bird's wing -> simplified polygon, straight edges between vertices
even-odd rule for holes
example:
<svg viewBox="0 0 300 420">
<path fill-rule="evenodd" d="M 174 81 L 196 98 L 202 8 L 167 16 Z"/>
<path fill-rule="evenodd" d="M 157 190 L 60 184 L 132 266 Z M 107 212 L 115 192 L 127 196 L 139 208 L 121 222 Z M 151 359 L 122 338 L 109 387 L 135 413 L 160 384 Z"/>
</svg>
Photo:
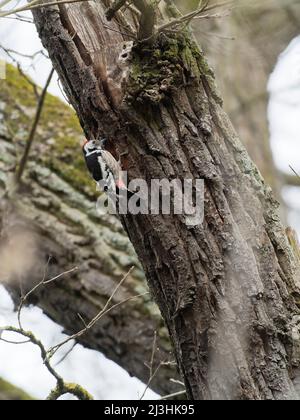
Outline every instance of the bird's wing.
<svg viewBox="0 0 300 420">
<path fill-rule="evenodd" d="M 121 167 L 119 163 L 113 156 L 110 152 L 103 150 L 102 152 L 102 156 L 103 160 L 113 175 L 115 180 L 118 181 L 121 175 Z"/>
</svg>

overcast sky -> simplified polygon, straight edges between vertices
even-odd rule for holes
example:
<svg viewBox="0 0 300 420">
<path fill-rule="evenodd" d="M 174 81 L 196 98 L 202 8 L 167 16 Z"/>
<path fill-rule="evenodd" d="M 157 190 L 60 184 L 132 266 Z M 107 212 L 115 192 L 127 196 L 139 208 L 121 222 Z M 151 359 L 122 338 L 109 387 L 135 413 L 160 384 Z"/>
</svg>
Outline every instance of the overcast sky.
<svg viewBox="0 0 300 420">
<path fill-rule="evenodd" d="M 290 173 L 289 164 L 300 172 L 299 136 L 300 132 L 300 36 L 292 41 L 280 58 L 275 70 L 271 76 L 268 88 L 270 93 L 269 115 L 271 138 L 275 160 L 279 168 Z M 130 378 L 128 374 L 113 363 L 108 361 L 98 353 L 90 351 L 78 346 L 64 363 L 60 366 L 60 370 L 68 380 L 77 381 L 86 387 L 99 398 L 125 398 L 138 399 L 144 389 L 144 385 L 135 379 Z M 0 344 L 0 375 L 25 389 L 36 397 L 45 398 L 54 382 L 41 364 L 39 356 L 30 345 L 22 346 L 12 346 Z M 0 30 L 1 45 L 31 55 L 42 48 L 34 26 L 27 23 L 22 23 L 12 20 L 2 20 Z M 34 308 L 26 311 L 24 319 L 26 325 L 50 342 L 57 341 L 61 338 L 61 328 L 45 317 L 38 308 Z M 51 66 L 49 61 L 42 56 L 38 56 L 34 61 L 34 66 L 31 66 L 31 60 L 21 59 L 24 68 L 38 84 L 43 85 L 49 73 Z M 290 224 L 300 229 L 299 217 L 300 211 L 300 189 L 290 188 L 285 190 L 284 195 L 291 208 L 290 217 Z M 11 323 L 13 318 L 11 301 L 4 289 L 0 287 L 0 325 Z M 50 87 L 50 93 L 63 97 L 55 77 Z M 1 51 L 0 56 L 6 58 Z M 10 362 L 4 364 L 5 359 Z M 156 395 L 149 393 L 149 397 Z"/>
</svg>

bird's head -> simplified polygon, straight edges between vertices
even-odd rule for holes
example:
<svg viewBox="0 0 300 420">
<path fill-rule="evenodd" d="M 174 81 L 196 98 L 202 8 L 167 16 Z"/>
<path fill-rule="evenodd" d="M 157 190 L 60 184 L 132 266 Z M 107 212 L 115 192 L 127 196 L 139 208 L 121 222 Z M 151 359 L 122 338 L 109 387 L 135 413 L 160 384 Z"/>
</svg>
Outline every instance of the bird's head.
<svg viewBox="0 0 300 420">
<path fill-rule="evenodd" d="M 102 141 L 93 139 L 94 140 L 85 140 L 82 145 L 82 149 L 84 154 L 86 155 L 100 148 L 101 148 L 101 142 Z"/>
</svg>

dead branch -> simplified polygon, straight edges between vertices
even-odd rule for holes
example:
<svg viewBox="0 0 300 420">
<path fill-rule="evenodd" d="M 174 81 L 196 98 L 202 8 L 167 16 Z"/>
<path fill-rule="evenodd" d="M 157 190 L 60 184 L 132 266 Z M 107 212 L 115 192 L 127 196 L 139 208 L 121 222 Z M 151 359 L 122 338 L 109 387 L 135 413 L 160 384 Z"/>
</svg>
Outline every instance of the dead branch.
<svg viewBox="0 0 300 420">
<path fill-rule="evenodd" d="M 173 399 L 175 397 L 180 396 L 186 394 L 186 391 L 184 390 L 180 391 L 178 391 L 178 392 L 167 395 L 160 398 L 160 400 L 164 400 Z"/>
<path fill-rule="evenodd" d="M 300 179 L 300 176 L 292 166 L 290 164 L 290 168 L 295 175 L 296 177 Z"/>
</svg>

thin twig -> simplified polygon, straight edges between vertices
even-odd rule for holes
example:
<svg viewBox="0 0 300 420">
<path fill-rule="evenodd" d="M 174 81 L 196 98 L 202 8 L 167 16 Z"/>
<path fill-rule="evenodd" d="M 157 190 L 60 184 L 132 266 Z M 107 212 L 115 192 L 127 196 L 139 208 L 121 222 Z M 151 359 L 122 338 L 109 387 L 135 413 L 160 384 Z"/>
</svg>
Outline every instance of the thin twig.
<svg viewBox="0 0 300 420">
<path fill-rule="evenodd" d="M 31 341 L 29 340 L 17 342 L 1 338 L 0 337 L 0 341 L 3 341 L 4 343 L 16 345 L 21 345 L 30 343 Z"/>
<path fill-rule="evenodd" d="M 18 324 L 20 329 L 23 329 L 21 319 L 22 310 L 25 302 L 30 296 L 33 293 L 43 284 L 46 278 L 47 272 L 51 259 L 51 257 L 49 257 L 46 265 L 44 269 L 44 273 L 42 281 L 41 281 L 34 286 L 28 293 L 24 295 L 22 289 L 21 290 L 21 295 L 20 302 L 17 313 Z"/>
<path fill-rule="evenodd" d="M 43 345 L 40 340 L 37 339 L 32 332 L 28 331 L 26 331 L 22 328 L 17 328 L 10 326 L 2 328 L 1 329 L 2 331 L 11 332 L 17 333 L 18 334 L 29 339 L 31 342 L 39 347 L 41 352 L 41 356 L 43 360 L 46 367 L 51 374 L 57 381 L 59 383 L 63 383 L 63 379 L 61 377 L 52 367 L 48 359 L 47 358 L 47 353 L 44 346 Z"/>
<path fill-rule="evenodd" d="M 146 293 L 136 295 L 128 298 L 112 306 L 104 312 L 102 311 L 83 329 L 77 333 L 71 336 L 65 340 L 58 344 L 50 348 L 47 353 L 48 353 L 48 358 L 51 359 L 56 352 L 62 347 L 68 343 L 73 340 L 76 340 L 86 333 L 99 321 L 110 312 L 120 306 L 132 300 L 134 300 L 138 298 L 143 297 L 149 294 L 149 292 L 144 292 Z"/>
<path fill-rule="evenodd" d="M 155 331 L 153 340 L 151 356 L 150 361 L 150 365 L 148 366 L 149 370 L 149 379 L 144 390 L 142 396 L 141 394 L 140 400 L 142 400 L 143 399 L 153 380 L 156 376 L 161 367 L 161 366 L 165 364 L 165 362 L 160 361 L 160 362 L 156 368 L 155 370 L 154 367 L 154 362 L 155 356 L 157 349 L 157 331 Z"/>
<path fill-rule="evenodd" d="M 120 288 L 132 272 L 135 269 L 132 267 L 128 272 L 121 280 L 117 285 L 101 311 L 81 330 L 77 333 L 69 337 L 65 340 L 58 344 L 52 347 L 47 351 L 49 359 L 52 358 L 55 353 L 63 346 L 69 342 L 73 340 L 77 340 L 79 338 L 87 332 L 103 317 L 108 313 L 117 307 L 131 300 L 144 296 L 150 292 L 148 292 L 131 297 L 130 297 L 114 305 L 109 308 L 109 306 L 113 299 L 115 295 Z"/>
<path fill-rule="evenodd" d="M 61 278 L 62 277 L 72 273 L 78 270 L 79 268 L 80 267 L 75 267 L 58 275 L 50 279 L 43 282 L 42 285 L 47 285 Z"/>
<path fill-rule="evenodd" d="M 231 0 L 216 4 L 207 7 L 207 3 L 196 10 L 189 13 L 185 15 L 172 20 L 160 26 L 157 30 L 158 32 L 162 32 L 176 26 L 182 25 L 188 22 L 201 15 L 202 13 L 210 11 L 220 7 L 224 7 L 232 4 L 232 0 Z M 209 15 L 206 15 L 206 19 L 207 17 Z"/>
<path fill-rule="evenodd" d="M 36 4 L 39 2 L 35 1 L 34 1 L 25 6 L 5 12 L 0 13 L 0 18 L 2 17 L 6 17 L 21 12 L 30 10 L 30 11 L 46 7 L 60 5 L 65 4 L 69 4 L 82 2 L 91 1 L 89 0 L 60 0 L 58 1 L 52 1 L 48 3 L 44 3 Z"/>
<path fill-rule="evenodd" d="M 64 362 L 74 349 L 76 347 L 77 343 L 76 341 L 70 348 L 63 356 L 55 365 L 55 367 L 59 366 L 60 364 Z"/>
<path fill-rule="evenodd" d="M 32 87 L 35 95 L 38 100 L 39 98 L 38 88 L 37 86 L 30 77 L 29 78 L 23 70 L 20 63 L 19 62 L 14 56 L 15 55 L 19 55 L 23 57 L 33 59 L 37 54 L 41 54 L 42 52 L 40 51 L 31 56 L 24 55 L 13 50 L 7 48 L 2 45 L 0 45 L 0 47 L 5 53 L 13 62 L 17 67 L 18 70 L 20 74 Z"/>
<path fill-rule="evenodd" d="M 18 319 L 19 327 L 22 328 L 21 321 L 21 314 L 24 304 L 33 293 L 42 286 L 47 285 L 61 278 L 62 277 L 74 272 L 78 270 L 78 266 L 72 269 L 62 273 L 49 280 L 46 280 L 47 270 L 51 260 L 51 257 L 49 257 L 48 261 L 45 268 L 44 273 L 43 279 L 32 288 L 26 295 L 22 296 L 21 297 L 20 303 L 18 309 Z"/>
<path fill-rule="evenodd" d="M 164 362 L 160 362 L 159 364 L 153 372 L 151 376 L 149 378 L 148 382 L 140 399 L 141 400 L 143 399 L 153 380 L 156 376 L 158 373 L 160 369 L 164 364 Z"/>
<path fill-rule="evenodd" d="M 1 328 L 2 331 L 13 332 L 27 338 L 33 344 L 39 347 L 41 354 L 41 356 L 45 366 L 49 372 L 55 379 L 57 383 L 56 387 L 50 394 L 48 398 L 52 400 L 57 399 L 61 396 L 67 393 L 73 394 L 78 398 L 82 400 L 93 400 L 92 396 L 83 388 L 77 384 L 70 384 L 66 383 L 60 375 L 56 371 L 51 365 L 51 364 L 47 357 L 47 353 L 45 348 L 41 341 L 37 339 L 33 333 L 29 331 L 26 331 L 21 328 L 17 328 L 10 326 Z"/>
<path fill-rule="evenodd" d="M 20 184 L 20 182 L 26 166 L 31 148 L 34 141 L 37 129 L 41 116 L 45 101 L 48 88 L 51 82 L 54 73 L 54 69 L 52 68 L 42 92 L 40 96 L 35 117 L 26 145 L 25 150 L 19 165 L 17 172 L 15 176 L 16 185 Z"/>
<path fill-rule="evenodd" d="M 153 342 L 152 351 L 150 363 L 150 376 L 154 375 L 153 374 L 153 370 L 154 360 L 156 352 L 157 340 L 157 331 L 154 332 L 154 337 Z"/>
<path fill-rule="evenodd" d="M 14 20 L 19 21 L 23 23 L 25 23 L 34 24 L 33 20 L 28 19 L 17 16 L 15 17 L 7 16 L 2 18 L 5 18 L 3 19 Z"/>
<path fill-rule="evenodd" d="M 300 176 L 296 171 L 290 164 L 289 166 L 290 168 L 297 177 L 300 178 Z"/>
<path fill-rule="evenodd" d="M 180 391 L 164 396 L 160 398 L 160 400 L 164 400 L 171 399 L 178 396 L 186 394 L 186 390 L 181 390 L 183 391 Z"/>
<path fill-rule="evenodd" d="M 129 37 L 133 39 L 136 39 L 136 36 L 127 32 L 126 33 L 111 27 L 103 23 L 103 26 L 104 28 L 117 33 L 121 34 L 121 35 Z"/>
<path fill-rule="evenodd" d="M 184 386 L 184 383 L 182 381 L 172 378 L 171 377 L 170 382 L 181 385 L 182 386 Z"/>
<path fill-rule="evenodd" d="M 25 331 L 22 326 L 21 319 L 21 314 L 23 306 L 28 297 L 42 285 L 47 285 L 55 281 L 66 274 L 75 271 L 77 268 L 65 272 L 46 281 L 46 279 L 48 268 L 51 259 L 50 256 L 45 267 L 44 272 L 43 279 L 25 295 L 22 294 L 21 301 L 18 310 L 18 318 L 19 328 L 13 327 L 11 326 L 0 328 L 0 341 L 10 344 L 24 344 L 31 343 L 39 347 L 42 359 L 45 366 L 49 372 L 56 380 L 56 386 L 54 390 L 52 390 L 47 399 L 52 400 L 56 400 L 63 395 L 69 393 L 81 400 L 93 400 L 93 398 L 84 388 L 77 384 L 70 384 L 64 381 L 64 380 L 56 371 L 52 366 L 45 347 L 41 341 L 37 339 L 35 335 L 30 331 Z M 21 342 L 15 342 L 2 338 L 3 332 L 12 332 L 20 335 L 28 339 L 28 340 Z M 73 346 L 64 356 L 59 363 L 65 359 L 75 347 Z"/>
</svg>

